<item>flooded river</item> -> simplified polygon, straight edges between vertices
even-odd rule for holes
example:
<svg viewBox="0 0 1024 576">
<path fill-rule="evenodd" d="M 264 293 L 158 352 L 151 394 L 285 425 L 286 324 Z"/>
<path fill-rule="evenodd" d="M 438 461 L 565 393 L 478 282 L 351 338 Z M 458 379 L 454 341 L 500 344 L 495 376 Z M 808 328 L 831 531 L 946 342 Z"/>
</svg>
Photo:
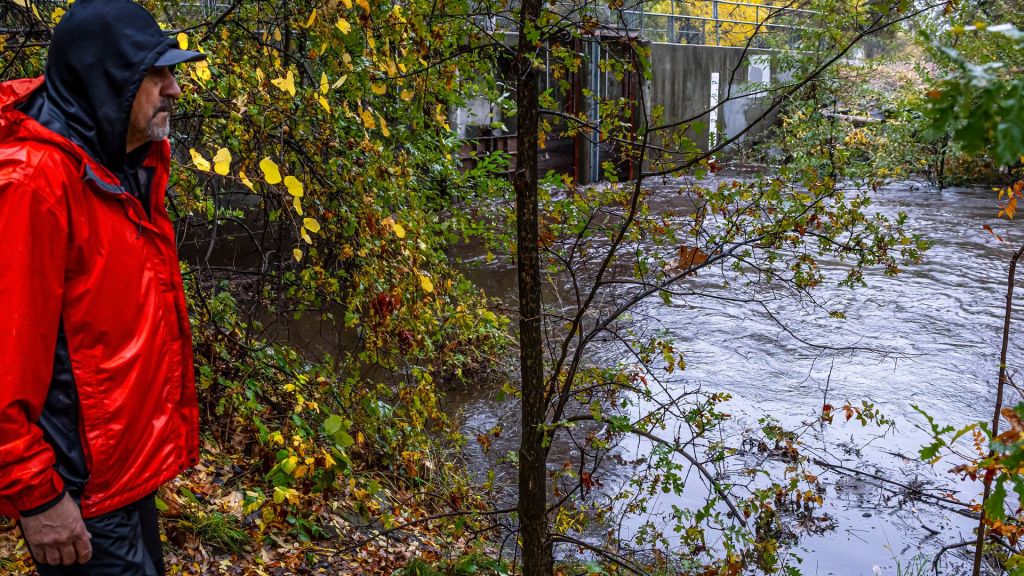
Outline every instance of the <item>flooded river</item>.
<svg viewBox="0 0 1024 576">
<path fill-rule="evenodd" d="M 988 189 L 934 189 L 921 182 L 909 182 L 887 186 L 878 192 L 873 209 L 890 216 L 906 211 L 910 229 L 934 242 L 923 261 L 890 278 L 868 273 L 868 287 L 853 290 L 823 285 L 817 297 L 846 312 L 846 320 L 829 319 L 799 303 L 783 299 L 772 301 L 767 308 L 706 299 L 649 300 L 637 310 L 634 322 L 654 322 L 671 333 L 686 355 L 687 370 L 668 381 L 681 390 L 698 386 L 707 392 L 727 392 L 733 397 L 722 408 L 731 415 L 723 441 L 732 446 L 766 414 L 799 431 L 806 452 L 830 463 L 884 478 L 970 499 L 979 491 L 977 486 L 946 473 L 952 464 L 944 460 L 933 469 L 914 458 L 928 437 L 920 428 L 925 422 L 910 406 L 919 405 L 939 421 L 957 426 L 991 418 L 997 372 L 1007 269 L 1011 248 L 996 241 L 982 225 L 1009 232 L 1008 240 L 1021 240 L 1024 235 L 1013 233 L 1013 222 L 996 220 L 996 194 Z M 790 526 L 799 539 L 795 549 L 803 574 L 859 575 L 908 573 L 908 566 L 919 569 L 932 560 L 942 546 L 971 539 L 975 521 L 925 501 L 911 499 L 896 485 L 883 485 L 868 475 L 822 470 L 826 491 L 822 513 L 834 528 L 822 531 Z M 518 418 L 518 406 L 511 400 L 497 400 L 497 390 L 455 391 L 450 401 L 470 439 L 502 422 L 510 430 Z M 835 425 L 817 425 L 823 404 L 859 403 L 870 400 L 896 424 L 890 429 L 866 428 L 837 416 Z M 694 476 L 681 497 L 664 495 L 645 517 L 624 520 L 624 536 L 648 520 L 657 524 L 674 506 L 700 503 L 708 489 Z M 509 297 L 515 291 L 515 271 L 505 265 L 481 263 L 467 273 L 492 296 Z M 465 455 L 477 474 L 489 469 L 495 455 L 517 448 L 518 440 L 505 436 L 487 456 L 471 442 Z M 619 490 L 631 470 L 610 461 L 603 470 L 602 489 L 607 496 Z M 797 339 L 816 344 L 873 348 L 888 352 L 835 353 L 808 346 Z M 942 556 L 941 573 L 961 573 L 964 559 L 953 550 Z M 651 450 L 645 441 L 619 446 L 620 462 Z M 622 350 L 610 346 L 598 350 L 599 361 L 612 365 L 624 360 Z M 1020 347 L 1011 341 L 1010 370 L 1022 358 Z M 498 468 L 499 479 L 513 484 L 513 470 Z M 794 335 L 781 328 L 780 323 L 794 328 Z"/>
</svg>

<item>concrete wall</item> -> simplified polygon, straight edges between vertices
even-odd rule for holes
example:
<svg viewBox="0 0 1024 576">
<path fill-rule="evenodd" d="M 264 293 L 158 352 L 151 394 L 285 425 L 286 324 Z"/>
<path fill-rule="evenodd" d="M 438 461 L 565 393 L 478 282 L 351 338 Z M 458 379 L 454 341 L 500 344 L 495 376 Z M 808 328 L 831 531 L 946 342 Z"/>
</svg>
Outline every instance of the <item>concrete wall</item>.
<svg viewBox="0 0 1024 576">
<path fill-rule="evenodd" d="M 664 112 L 657 124 L 671 123 L 694 117 L 699 117 L 686 133 L 702 151 L 709 148 L 709 126 L 714 122 L 718 141 L 736 135 L 759 115 L 767 102 L 766 98 L 751 95 L 725 102 L 728 97 L 740 95 L 750 90 L 750 82 L 763 81 L 764 68 L 770 68 L 768 52 L 750 49 L 744 52 L 743 48 L 652 43 L 652 77 L 647 89 L 648 109 L 663 107 Z M 715 114 L 706 113 L 712 104 L 712 76 L 716 72 L 718 76 L 717 102 L 724 102 Z M 668 148 L 679 149 L 670 139 L 662 135 L 654 141 Z M 746 134 L 744 138 L 757 134 L 769 125 L 765 122 Z M 755 66 L 751 71 L 751 58 Z"/>
<path fill-rule="evenodd" d="M 655 150 L 648 150 L 645 169 L 662 169 L 656 163 L 685 160 L 693 155 L 695 149 L 705 151 L 710 148 L 709 128 L 712 124 L 718 142 L 733 137 L 759 116 L 766 106 L 768 98 L 744 94 L 750 91 L 752 83 L 776 81 L 769 51 L 728 47 L 651 43 L 652 75 L 650 81 L 641 81 L 636 73 L 618 79 L 597 64 L 610 57 L 624 59 L 626 50 L 616 37 L 595 42 L 578 42 L 577 49 L 582 61 L 580 71 L 571 77 L 571 88 L 560 94 L 563 111 L 572 114 L 580 113 L 591 122 L 599 120 L 595 102 L 621 98 L 636 103 L 633 109 L 638 121 L 642 109 L 650 114 L 657 106 L 664 111 L 657 121 L 657 126 L 695 118 L 689 125 L 670 131 L 660 131 L 651 141 L 652 146 L 684 152 L 678 155 L 668 156 Z M 626 162 L 614 143 L 606 140 L 598 146 L 585 135 L 557 139 L 559 120 L 548 118 L 556 126 L 547 147 L 540 151 L 541 175 L 548 170 L 575 175 L 583 183 L 604 179 L 603 163 L 612 160 L 621 179 L 636 177 L 636 167 Z M 452 110 L 452 122 L 461 137 L 476 138 L 491 121 L 501 120 L 499 108 L 481 98 L 469 103 L 466 108 Z M 770 117 L 742 137 L 747 139 L 764 131 L 772 123 Z M 712 99 L 712 74 L 718 77 L 716 100 Z M 694 144 L 688 147 L 679 140 L 685 134 Z M 722 103 L 715 112 L 708 112 L 714 101 Z M 644 106 L 638 106 L 639 93 L 644 96 Z M 510 119 L 508 128 L 514 130 L 514 119 Z M 592 95 L 584 96 L 584 88 Z"/>
</svg>

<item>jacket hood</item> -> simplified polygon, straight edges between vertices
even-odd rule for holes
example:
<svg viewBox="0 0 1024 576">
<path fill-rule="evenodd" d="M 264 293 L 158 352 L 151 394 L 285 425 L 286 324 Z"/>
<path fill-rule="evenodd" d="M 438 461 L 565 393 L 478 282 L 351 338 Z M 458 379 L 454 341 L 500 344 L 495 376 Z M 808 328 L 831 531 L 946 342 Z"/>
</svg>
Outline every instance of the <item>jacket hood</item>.
<svg viewBox="0 0 1024 576">
<path fill-rule="evenodd" d="M 21 109 L 48 128 L 75 142 L 102 165 L 117 173 L 124 167 L 130 114 L 136 93 L 149 69 L 168 51 L 177 48 L 177 42 L 164 34 L 152 16 L 146 9 L 130 0 L 77 0 L 68 10 L 54 30 L 49 48 L 44 84 Z"/>
</svg>

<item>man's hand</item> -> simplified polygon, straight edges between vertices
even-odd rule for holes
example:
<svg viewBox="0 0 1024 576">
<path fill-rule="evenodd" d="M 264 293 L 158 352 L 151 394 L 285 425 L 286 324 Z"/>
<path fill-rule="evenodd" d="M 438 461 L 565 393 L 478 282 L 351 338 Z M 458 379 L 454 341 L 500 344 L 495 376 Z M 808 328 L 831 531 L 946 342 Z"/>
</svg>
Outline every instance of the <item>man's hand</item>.
<svg viewBox="0 0 1024 576">
<path fill-rule="evenodd" d="M 29 546 L 33 556 L 37 562 L 52 565 L 70 565 L 78 563 L 84 564 L 92 557 L 91 537 L 84 524 L 79 507 L 69 495 L 65 495 L 61 501 L 45 512 L 21 519 L 21 525 L 24 537 Z"/>
</svg>

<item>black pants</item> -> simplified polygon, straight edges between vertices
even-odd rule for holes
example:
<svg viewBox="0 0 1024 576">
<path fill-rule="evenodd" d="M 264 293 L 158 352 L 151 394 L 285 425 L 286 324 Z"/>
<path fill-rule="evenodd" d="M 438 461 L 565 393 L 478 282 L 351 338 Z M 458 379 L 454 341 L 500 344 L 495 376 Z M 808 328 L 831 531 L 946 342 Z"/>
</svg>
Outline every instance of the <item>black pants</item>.
<svg viewBox="0 0 1024 576">
<path fill-rule="evenodd" d="M 101 516 L 85 520 L 86 528 L 91 535 L 92 559 L 84 565 L 58 566 L 35 563 L 40 576 L 164 576 L 164 571 L 158 517 L 154 496 L 153 495 Z"/>
</svg>

